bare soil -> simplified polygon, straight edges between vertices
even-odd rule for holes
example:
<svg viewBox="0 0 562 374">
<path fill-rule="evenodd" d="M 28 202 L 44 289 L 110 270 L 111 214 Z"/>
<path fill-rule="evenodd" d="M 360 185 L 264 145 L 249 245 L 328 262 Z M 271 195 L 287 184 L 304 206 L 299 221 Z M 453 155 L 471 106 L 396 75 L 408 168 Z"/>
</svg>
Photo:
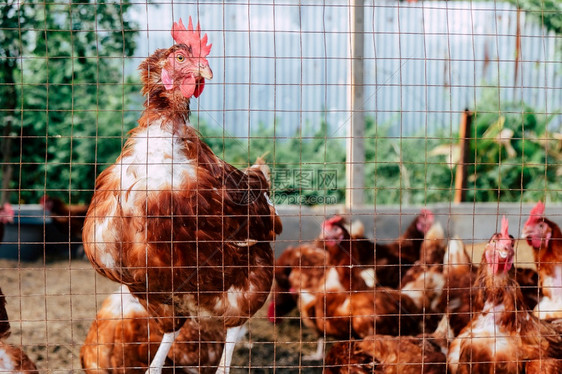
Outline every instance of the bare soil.
<svg viewBox="0 0 562 374">
<path fill-rule="evenodd" d="M 29 263 L 6 260 L 0 260 L 0 286 L 6 296 L 8 313 L 11 322 L 12 334 L 8 339 L 9 343 L 20 346 L 37 365 L 42 372 L 59 373 L 81 372 L 79 354 L 81 345 L 101 304 L 106 297 L 117 289 L 118 285 L 97 274 L 87 260 L 58 261 Z M 287 320 L 275 326 L 266 319 L 267 304 L 249 323 L 247 336 L 237 346 L 233 360 L 233 373 L 241 373 L 250 371 L 254 373 L 296 373 L 302 371 L 309 373 L 321 372 L 321 361 L 301 362 L 301 354 L 310 354 L 315 351 L 317 338 L 315 333 L 302 326 L 296 312 L 288 316 Z"/>
</svg>

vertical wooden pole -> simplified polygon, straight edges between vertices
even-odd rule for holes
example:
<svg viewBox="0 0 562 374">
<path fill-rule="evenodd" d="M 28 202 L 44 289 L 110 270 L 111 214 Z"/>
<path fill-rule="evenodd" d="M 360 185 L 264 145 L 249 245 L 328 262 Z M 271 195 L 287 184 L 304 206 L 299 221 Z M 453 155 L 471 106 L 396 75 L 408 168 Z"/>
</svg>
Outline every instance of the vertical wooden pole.
<svg viewBox="0 0 562 374">
<path fill-rule="evenodd" d="M 471 125 L 473 117 L 473 113 L 469 110 L 465 109 L 461 116 L 459 135 L 459 147 L 460 157 L 457 165 L 455 177 L 455 188 L 454 203 L 459 203 L 465 201 L 467 180 L 467 165 L 469 161 L 470 143 Z"/>
<path fill-rule="evenodd" d="M 351 35 L 350 46 L 350 62 L 351 60 L 349 101 L 350 115 L 349 128 L 347 141 L 346 176 L 346 206 L 348 209 L 354 206 L 358 206 L 364 204 L 364 174 L 365 152 L 364 146 L 365 120 L 363 104 L 364 98 L 364 0 L 350 0 L 351 21 L 350 28 Z"/>
</svg>

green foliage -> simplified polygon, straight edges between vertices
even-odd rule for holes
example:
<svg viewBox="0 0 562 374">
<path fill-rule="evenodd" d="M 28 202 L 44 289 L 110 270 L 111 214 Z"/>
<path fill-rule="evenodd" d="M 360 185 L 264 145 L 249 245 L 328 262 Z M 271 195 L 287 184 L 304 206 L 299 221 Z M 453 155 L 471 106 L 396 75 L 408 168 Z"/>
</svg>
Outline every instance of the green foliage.
<svg viewBox="0 0 562 374">
<path fill-rule="evenodd" d="M 252 164 L 258 156 L 268 153 L 267 162 L 272 167 L 274 196 L 277 203 L 294 203 L 309 205 L 344 203 L 345 195 L 345 142 L 341 138 L 330 136 L 329 126 L 324 122 L 311 138 L 301 138 L 298 133 L 287 139 L 275 137 L 272 129 L 261 126 L 249 141 L 226 136 L 223 132 L 199 123 L 199 128 L 205 140 L 217 154 L 227 161 L 239 167 L 246 167 Z M 408 204 L 417 204 L 428 202 L 448 201 L 451 196 L 452 172 L 442 161 L 427 155 L 433 147 L 443 143 L 444 139 L 436 137 L 427 140 L 423 133 L 419 136 L 398 138 L 389 136 L 390 126 L 377 126 L 372 118 L 367 118 L 365 139 L 366 159 L 365 171 L 366 177 L 366 203 L 395 204 L 402 202 Z"/>
<path fill-rule="evenodd" d="M 314 135 L 308 138 L 301 138 L 297 132 L 293 137 L 287 138 L 275 137 L 274 127 L 267 128 L 263 125 L 253 134 L 249 140 L 226 136 L 221 130 L 211 128 L 200 122 L 199 129 L 208 145 L 209 144 L 215 153 L 228 162 L 238 167 L 246 167 L 250 165 L 260 156 L 266 155 L 266 160 L 272 169 L 273 195 L 276 203 L 290 203 L 308 205 L 314 205 L 326 203 L 342 203 L 345 192 L 344 186 L 345 180 L 345 149 L 341 139 L 331 137 L 326 123 L 322 123 Z"/>
<path fill-rule="evenodd" d="M 112 162 L 119 153 L 125 133 L 135 124 L 138 114 L 131 110 L 131 98 L 139 87 L 123 79 L 124 59 L 132 55 L 135 49 L 134 40 L 136 25 L 123 17 L 131 6 L 129 0 L 119 2 L 94 0 L 75 0 L 67 3 L 32 3 L 16 8 L 11 3 L 0 5 L 2 28 L 6 27 L 6 14 L 21 13 L 11 39 L 0 39 L 0 50 L 14 49 L 14 41 L 20 43 L 18 53 L 25 57 L 9 68 L 17 85 L 14 108 L 16 123 L 11 134 L 21 137 L 12 143 L 12 162 L 22 165 L 15 169 L 10 187 L 19 193 L 12 195 L 12 201 L 35 203 L 44 192 L 77 202 L 89 201 L 96 176 L 107 162 Z M 1 55 L 0 63 L 10 60 Z M 2 110 L 11 107 L 2 102 Z M 0 84 L 4 91 L 10 86 Z"/>
<path fill-rule="evenodd" d="M 452 177 L 450 169 L 442 162 L 428 155 L 429 151 L 446 140 L 439 136 L 426 137 L 422 132 L 410 137 L 390 137 L 390 125 L 376 125 L 372 119 L 367 119 L 365 144 L 366 154 L 366 201 L 370 203 L 385 204 L 420 204 L 432 202 L 446 201 L 450 200 Z"/>
<path fill-rule="evenodd" d="M 502 103 L 500 108 L 495 92 L 491 91 L 483 96 L 482 104 L 477 108 L 473 135 L 474 139 L 471 143 L 471 164 L 469 168 L 468 201 L 528 201 L 533 202 L 541 199 L 560 200 L 559 194 L 562 189 L 560 178 L 562 174 L 560 142 L 547 129 L 552 117 L 538 114 L 531 108 L 522 103 Z M 504 141 L 499 140 L 500 131 L 504 136 Z"/>
<path fill-rule="evenodd" d="M 558 34 L 562 34 L 562 2 L 559 0 L 506 0 L 530 14 L 534 18 L 542 23 L 549 31 L 553 31 Z"/>
<path fill-rule="evenodd" d="M 559 193 L 562 188 L 562 155 L 560 141 L 548 131 L 548 124 L 552 118 L 538 114 L 531 108 L 521 103 L 503 103 L 500 109 L 495 91 L 489 91 L 484 94 L 476 111 L 470 148 L 471 157 L 468 172 L 467 201 L 482 202 L 503 201 L 510 202 L 548 200 L 560 201 Z M 314 137 L 301 139 L 298 134 L 288 139 L 276 138 L 272 129 L 263 126 L 249 141 L 226 136 L 220 131 L 201 124 L 200 129 L 206 141 L 222 158 L 240 167 L 247 167 L 259 156 L 269 152 L 267 160 L 273 169 L 274 195 L 277 203 L 298 203 L 311 205 L 327 203 L 343 203 L 345 194 L 345 145 L 343 140 L 329 136 L 329 127 L 323 122 Z M 421 133 L 408 137 L 390 137 L 391 125 L 377 125 L 371 118 L 367 118 L 365 139 L 366 159 L 365 169 L 366 181 L 366 203 L 389 204 L 420 204 L 452 201 L 454 190 L 454 169 L 443 157 L 433 154 L 437 148 L 450 149 L 449 145 L 458 144 L 458 135 L 439 133 L 431 136 Z M 337 177 L 337 188 L 327 188 L 318 184 L 318 174 L 332 169 Z M 309 174 L 311 182 L 304 185 L 298 177 L 304 173 Z"/>
</svg>

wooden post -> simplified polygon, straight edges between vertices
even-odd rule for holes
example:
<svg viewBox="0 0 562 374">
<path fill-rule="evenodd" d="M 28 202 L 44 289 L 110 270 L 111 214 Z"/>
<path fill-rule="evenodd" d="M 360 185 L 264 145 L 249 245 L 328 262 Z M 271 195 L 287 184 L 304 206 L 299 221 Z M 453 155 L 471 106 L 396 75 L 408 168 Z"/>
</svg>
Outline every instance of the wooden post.
<svg viewBox="0 0 562 374">
<path fill-rule="evenodd" d="M 351 0 L 350 3 L 350 31 L 351 35 L 350 44 L 350 59 L 351 63 L 349 100 L 350 116 L 348 136 L 347 140 L 346 175 L 346 205 L 347 209 L 364 204 L 364 174 L 365 152 L 364 146 L 365 120 L 363 104 L 364 98 L 364 0 Z"/>
<path fill-rule="evenodd" d="M 460 157 L 457 165 L 455 177 L 455 188 L 454 203 L 460 203 L 465 201 L 467 180 L 467 165 L 469 161 L 470 143 L 471 125 L 473 117 L 473 113 L 469 110 L 465 109 L 461 116 L 459 135 L 459 147 Z"/>
</svg>

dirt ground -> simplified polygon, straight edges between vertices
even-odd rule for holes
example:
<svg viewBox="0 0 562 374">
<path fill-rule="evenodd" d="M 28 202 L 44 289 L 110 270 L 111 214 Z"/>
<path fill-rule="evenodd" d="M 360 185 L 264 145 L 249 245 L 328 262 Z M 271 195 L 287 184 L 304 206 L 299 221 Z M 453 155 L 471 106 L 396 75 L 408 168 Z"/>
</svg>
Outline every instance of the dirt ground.
<svg viewBox="0 0 562 374">
<path fill-rule="evenodd" d="M 9 316 L 12 328 L 12 334 L 8 341 L 13 344 L 22 346 L 25 351 L 43 372 L 60 373 L 81 372 L 79 353 L 81 345 L 102 301 L 117 288 L 116 284 L 96 274 L 87 260 L 58 260 L 45 262 L 21 263 L 9 260 L 0 260 L 0 285 L 7 298 Z M 249 332 L 246 338 L 237 345 L 233 362 L 233 373 L 251 372 L 256 373 L 296 373 L 300 372 L 313 373 L 320 373 L 322 369 L 320 361 L 304 362 L 301 355 L 312 354 L 316 347 L 317 335 L 302 325 L 295 311 L 288 317 L 293 317 L 275 326 L 268 322 L 266 316 L 266 305 L 249 323 Z M 518 243 L 522 247 L 518 250 L 520 266 L 529 265 L 531 258 L 530 253 L 523 243 Z M 480 259 L 483 246 L 476 246 L 467 250 L 476 259 Z"/>
<path fill-rule="evenodd" d="M 88 260 L 56 261 L 27 263 L 0 259 L 0 286 L 6 296 L 8 313 L 11 323 L 12 333 L 7 342 L 22 347 L 42 372 L 59 373 L 81 372 L 79 353 L 81 345 L 102 301 L 119 286 L 95 273 Z M 249 323 L 247 337 L 237 345 L 233 361 L 233 373 L 251 372 L 256 373 L 299 373 L 299 367 L 309 373 L 321 373 L 321 362 L 300 362 L 301 354 L 312 354 L 316 348 L 316 334 L 302 326 L 295 312 L 290 319 L 276 326 L 268 322 L 266 316 L 267 305 Z"/>
</svg>

